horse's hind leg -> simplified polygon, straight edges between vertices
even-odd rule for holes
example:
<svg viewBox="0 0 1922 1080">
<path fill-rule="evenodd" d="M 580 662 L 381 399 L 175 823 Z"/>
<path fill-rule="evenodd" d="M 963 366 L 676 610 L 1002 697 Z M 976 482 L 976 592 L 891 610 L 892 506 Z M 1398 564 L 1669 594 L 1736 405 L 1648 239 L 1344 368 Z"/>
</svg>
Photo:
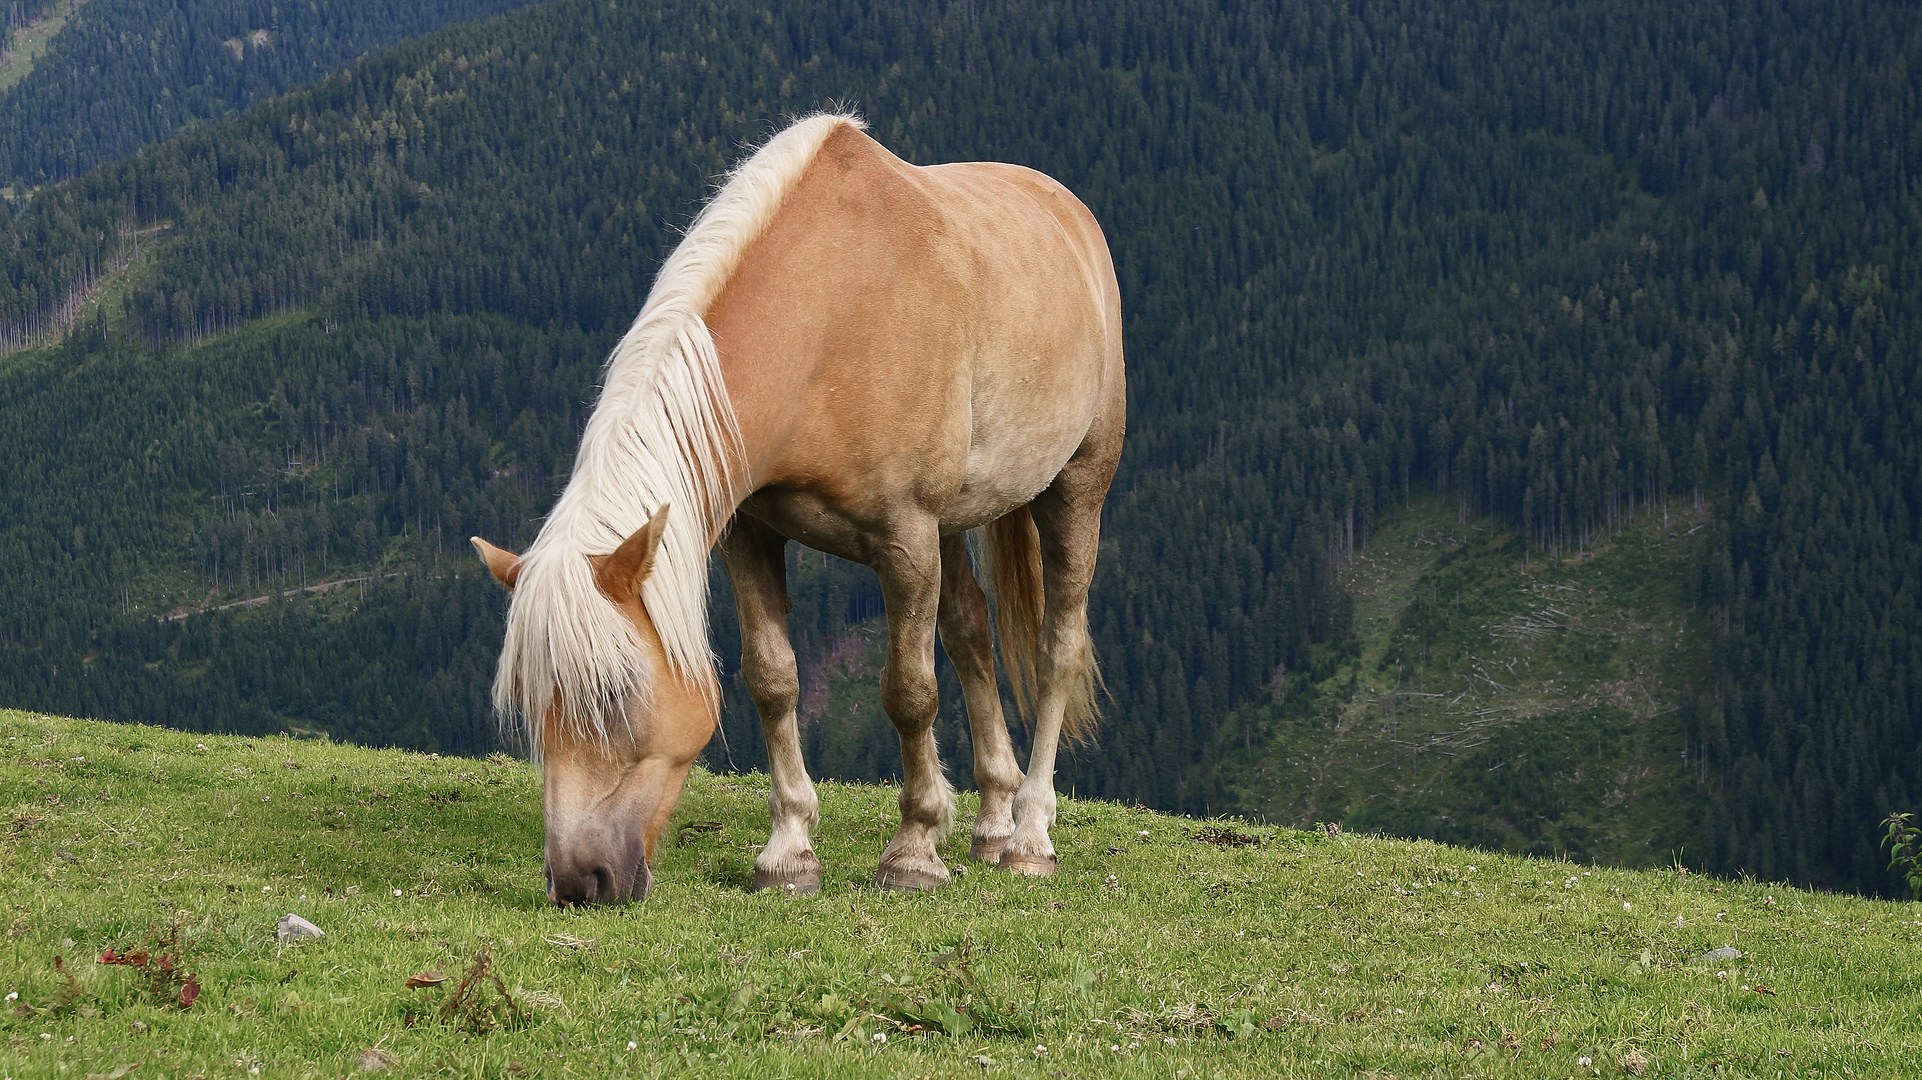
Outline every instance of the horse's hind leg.
<svg viewBox="0 0 1922 1080">
<path fill-rule="evenodd" d="M 1013 873 L 1051 875 L 1057 863 L 1049 832 L 1056 818 L 1055 759 L 1065 724 L 1093 721 L 1094 660 L 1085 611 L 1099 544 L 1100 509 L 1118 457 L 1119 439 L 1115 438 L 1110 451 L 1075 458 L 1051 486 L 1030 504 L 1039 540 L 1045 601 L 1036 646 L 1037 694 L 1034 735 L 1026 776 L 1014 799 L 1015 831 L 1002 852 L 1000 867 Z"/>
<path fill-rule="evenodd" d="M 953 822 L 953 792 L 942 770 L 932 729 L 938 707 L 933 648 L 941 588 L 941 554 L 937 527 L 931 519 L 901 525 L 875 545 L 879 555 L 874 564 L 883 590 L 889 629 L 887 657 L 881 680 L 882 703 L 900 737 L 904 776 L 899 796 L 901 825 L 880 858 L 875 881 L 883 888 L 921 890 L 937 888 L 949 881 L 949 873 L 936 848 Z"/>
<path fill-rule="evenodd" d="M 786 630 L 785 538 L 747 515 L 737 515 L 718 546 L 735 594 L 742 641 L 742 673 L 762 721 L 769 756 L 771 836 L 755 862 L 753 888 L 783 888 L 803 895 L 820 891 L 823 867 L 811 844 L 811 835 L 818 822 L 818 796 L 807 773 L 801 752 L 795 712 L 799 697 L 798 670 Z"/>
<path fill-rule="evenodd" d="M 971 569 L 963 536 L 958 534 L 943 538 L 941 548 L 942 567 L 939 624 L 941 640 L 962 684 L 973 739 L 976 783 L 980 794 L 980 808 L 976 817 L 971 846 L 971 857 L 993 863 L 999 861 L 1001 850 L 1014 831 L 1013 798 L 1023 776 L 1012 749 L 994 673 L 992 640 L 986 598 Z"/>
</svg>

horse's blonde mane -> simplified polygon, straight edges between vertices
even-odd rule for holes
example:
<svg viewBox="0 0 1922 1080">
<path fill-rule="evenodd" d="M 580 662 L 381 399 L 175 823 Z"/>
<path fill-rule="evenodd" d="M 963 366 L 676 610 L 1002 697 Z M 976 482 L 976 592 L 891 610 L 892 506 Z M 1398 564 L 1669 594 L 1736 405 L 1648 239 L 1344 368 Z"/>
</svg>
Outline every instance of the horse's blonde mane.
<svg viewBox="0 0 1922 1080">
<path fill-rule="evenodd" d="M 665 504 L 672 507 L 653 570 L 642 586 L 642 601 L 660 635 L 670 667 L 683 674 L 704 676 L 713 669 L 707 621 L 708 548 L 739 502 L 744 448 L 704 317 L 826 139 L 842 126 L 866 127 L 852 115 L 818 114 L 789 125 L 735 169 L 665 262 L 638 317 L 608 358 L 600 397 L 586 427 L 570 480 L 522 562 L 507 614 L 504 646 L 493 690 L 495 707 L 506 725 L 520 719 L 531 754 L 540 757 L 542 721 L 558 696 L 563 720 L 592 738 L 604 738 L 631 694 L 645 695 L 658 673 L 647 671 L 639 636 L 626 618 L 598 591 L 588 556 L 611 553 Z M 713 690 L 711 677 L 695 680 Z"/>
</svg>

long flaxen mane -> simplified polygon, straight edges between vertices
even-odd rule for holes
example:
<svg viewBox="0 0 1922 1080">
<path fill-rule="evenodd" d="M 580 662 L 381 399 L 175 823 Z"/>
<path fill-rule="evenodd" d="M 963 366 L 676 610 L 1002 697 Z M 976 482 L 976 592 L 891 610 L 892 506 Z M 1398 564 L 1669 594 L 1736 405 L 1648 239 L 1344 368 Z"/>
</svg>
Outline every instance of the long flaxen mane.
<svg viewBox="0 0 1922 1080">
<path fill-rule="evenodd" d="M 866 127 L 854 116 L 822 113 L 799 121 L 782 131 L 734 170 L 666 261 L 640 313 L 608 359 L 601 394 L 587 425 L 570 480 L 534 542 L 524 554 L 507 614 L 504 645 L 492 695 L 504 725 L 520 722 L 531 754 L 541 755 L 542 720 L 558 701 L 563 722 L 590 737 L 604 739 L 631 695 L 646 695 L 659 673 L 648 671 L 638 633 L 596 586 L 589 557 L 611 553 L 664 505 L 671 506 L 665 536 L 640 594 L 674 670 L 691 675 L 713 670 L 707 619 L 707 561 L 710 543 L 734 509 L 742 476 L 743 444 L 704 316 L 827 138 L 842 126 Z"/>
</svg>

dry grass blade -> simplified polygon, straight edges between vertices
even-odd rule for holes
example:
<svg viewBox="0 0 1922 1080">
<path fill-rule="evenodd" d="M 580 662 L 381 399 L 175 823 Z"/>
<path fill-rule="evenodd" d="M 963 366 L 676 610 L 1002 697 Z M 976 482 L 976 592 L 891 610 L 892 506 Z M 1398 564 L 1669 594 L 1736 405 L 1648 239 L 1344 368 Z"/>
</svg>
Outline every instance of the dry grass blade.
<svg viewBox="0 0 1922 1080">
<path fill-rule="evenodd" d="M 564 1000 L 557 995 L 541 989 L 533 989 L 517 986 L 514 990 L 518 1000 L 532 1006 L 561 1010 L 571 1014 Z"/>
<path fill-rule="evenodd" d="M 1262 1027 L 1267 1030 L 1274 1030 L 1297 1024 L 1318 1027 L 1325 1026 L 1328 1022 L 1326 1018 L 1297 1009 L 1290 1009 L 1273 1016 L 1263 1022 Z"/>
<path fill-rule="evenodd" d="M 1183 1004 L 1156 1014 L 1136 1008 L 1129 1008 L 1128 1013 L 1130 1023 L 1136 1027 L 1194 1031 L 1211 1029 L 1217 1020 L 1211 1011 L 1193 1004 Z"/>
</svg>

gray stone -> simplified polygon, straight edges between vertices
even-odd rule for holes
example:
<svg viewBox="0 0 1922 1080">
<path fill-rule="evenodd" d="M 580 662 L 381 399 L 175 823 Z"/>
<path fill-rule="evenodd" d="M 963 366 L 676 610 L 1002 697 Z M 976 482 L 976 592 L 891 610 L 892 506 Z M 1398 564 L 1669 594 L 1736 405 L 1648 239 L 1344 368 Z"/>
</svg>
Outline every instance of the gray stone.
<svg viewBox="0 0 1922 1080">
<path fill-rule="evenodd" d="M 1710 951 L 1692 959 L 1690 963 L 1701 964 L 1714 963 L 1741 959 L 1744 953 L 1733 947 L 1724 946 Z"/>
<path fill-rule="evenodd" d="M 277 929 L 279 943 L 290 944 L 323 937 L 325 932 L 314 924 L 294 913 L 288 913 L 279 920 Z"/>
</svg>

